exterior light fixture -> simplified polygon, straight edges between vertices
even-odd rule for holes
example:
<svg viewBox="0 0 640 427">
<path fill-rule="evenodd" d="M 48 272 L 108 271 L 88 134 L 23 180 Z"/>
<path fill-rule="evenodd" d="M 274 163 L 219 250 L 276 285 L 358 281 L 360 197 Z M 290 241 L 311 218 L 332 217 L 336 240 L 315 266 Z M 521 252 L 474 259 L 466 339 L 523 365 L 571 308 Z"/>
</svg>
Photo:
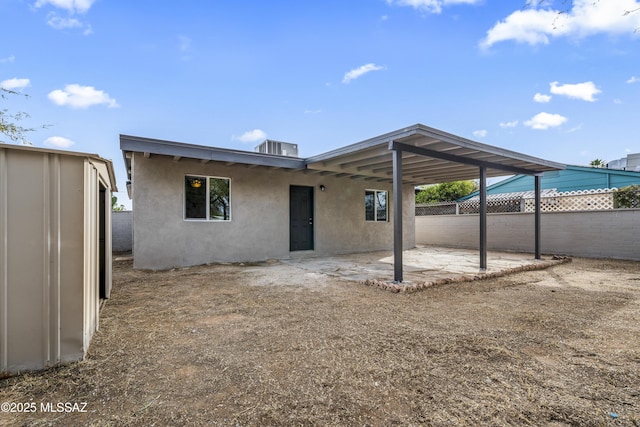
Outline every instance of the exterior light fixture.
<svg viewBox="0 0 640 427">
<path fill-rule="evenodd" d="M 319 186 L 320 190 L 320 191 L 324 192 L 326 189 L 325 185 L 321 185 Z"/>
</svg>

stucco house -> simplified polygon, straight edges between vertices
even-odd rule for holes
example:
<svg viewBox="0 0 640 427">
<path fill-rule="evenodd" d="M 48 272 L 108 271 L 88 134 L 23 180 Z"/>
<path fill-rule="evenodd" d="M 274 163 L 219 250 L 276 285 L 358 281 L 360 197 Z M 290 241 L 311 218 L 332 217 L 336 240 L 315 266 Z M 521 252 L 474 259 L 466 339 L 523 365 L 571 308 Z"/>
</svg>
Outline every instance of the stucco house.
<svg viewBox="0 0 640 427">
<path fill-rule="evenodd" d="M 101 298 L 108 298 L 111 290 L 111 192 L 117 190 L 111 161 L 92 154 L 6 144 L 0 144 L 0 373 L 44 368 L 58 364 L 82 359 L 99 324 L 99 306 Z"/>
<path fill-rule="evenodd" d="M 217 262 L 253 261 L 301 256 L 318 256 L 394 249 L 395 279 L 402 280 L 402 250 L 415 247 L 414 186 L 446 180 L 482 178 L 517 173 L 540 175 L 545 171 L 561 169 L 563 165 L 480 143 L 418 124 L 322 154 L 306 158 L 233 150 L 125 135 L 120 135 L 120 145 L 129 179 L 128 188 L 133 208 L 133 251 L 135 268 L 157 269 Z"/>
</svg>

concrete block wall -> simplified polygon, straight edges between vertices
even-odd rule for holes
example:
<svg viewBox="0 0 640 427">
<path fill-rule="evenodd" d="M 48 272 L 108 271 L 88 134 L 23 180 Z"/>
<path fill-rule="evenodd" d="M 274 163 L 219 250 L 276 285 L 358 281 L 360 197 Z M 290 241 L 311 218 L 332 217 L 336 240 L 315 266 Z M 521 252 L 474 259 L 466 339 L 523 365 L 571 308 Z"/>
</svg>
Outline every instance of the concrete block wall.
<svg viewBox="0 0 640 427">
<path fill-rule="evenodd" d="M 640 209 L 619 209 L 617 210 L 543 213 L 541 219 L 541 247 L 543 254 L 559 254 L 584 257 L 640 260 Z M 440 216 L 418 216 L 415 221 L 417 244 L 424 244 L 476 249 L 479 245 L 479 215 L 442 215 Z M 487 245 L 489 250 L 499 250 L 525 252 L 534 252 L 534 215 L 527 213 L 507 213 L 503 214 L 488 214 L 487 219 Z"/>
<path fill-rule="evenodd" d="M 112 250 L 115 252 L 121 252 L 132 251 L 133 245 L 133 211 L 114 211 L 112 214 Z"/>
</svg>

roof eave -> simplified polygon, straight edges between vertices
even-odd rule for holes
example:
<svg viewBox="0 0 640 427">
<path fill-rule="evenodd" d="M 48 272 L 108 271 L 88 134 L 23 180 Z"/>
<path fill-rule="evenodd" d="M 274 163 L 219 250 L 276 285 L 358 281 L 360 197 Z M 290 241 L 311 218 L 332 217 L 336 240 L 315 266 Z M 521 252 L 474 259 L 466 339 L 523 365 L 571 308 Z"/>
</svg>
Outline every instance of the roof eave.
<svg viewBox="0 0 640 427">
<path fill-rule="evenodd" d="M 537 172 L 543 172 L 551 170 L 558 170 L 565 169 L 567 165 L 539 158 L 518 152 L 493 146 L 468 139 L 420 124 L 414 126 L 418 129 L 415 131 L 421 135 L 440 139 L 441 141 L 459 145 L 464 148 L 477 149 L 489 153 L 503 156 L 518 160 L 537 164 L 545 167 Z"/>
<path fill-rule="evenodd" d="M 244 151 L 211 147 L 161 140 L 125 135 L 120 135 L 120 147 L 125 157 L 125 164 L 129 164 L 126 155 L 127 152 L 136 152 L 195 159 L 236 163 L 294 169 L 302 169 L 306 166 L 304 159 Z"/>
</svg>

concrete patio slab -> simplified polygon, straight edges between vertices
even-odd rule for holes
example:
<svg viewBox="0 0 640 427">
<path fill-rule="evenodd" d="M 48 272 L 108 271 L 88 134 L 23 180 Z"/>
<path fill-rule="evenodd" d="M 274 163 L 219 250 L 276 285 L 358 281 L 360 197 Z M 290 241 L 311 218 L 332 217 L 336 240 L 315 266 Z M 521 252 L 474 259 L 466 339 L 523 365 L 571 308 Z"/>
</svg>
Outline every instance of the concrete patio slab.
<svg viewBox="0 0 640 427">
<path fill-rule="evenodd" d="M 460 249 L 428 246 L 420 246 L 403 252 L 404 283 L 400 284 L 393 284 L 393 251 L 385 251 L 316 258 L 312 257 L 294 258 L 281 262 L 311 272 L 376 286 L 395 291 L 414 290 L 435 284 L 462 281 L 467 281 L 499 276 L 520 271 L 545 268 L 563 261 L 548 258 L 539 260 L 535 259 L 533 254 L 527 253 L 498 252 L 490 251 L 487 257 L 487 270 L 483 271 L 479 270 L 479 254 L 477 250 Z"/>
<path fill-rule="evenodd" d="M 231 263 L 211 264 L 212 267 L 226 265 L 243 268 L 248 277 L 252 277 L 252 283 L 258 285 L 270 285 L 287 283 L 305 285 L 295 278 L 305 277 L 316 279 L 325 277 L 356 282 L 395 292 L 411 292 L 439 284 L 486 279 L 522 271 L 540 269 L 571 260 L 565 257 L 561 259 L 549 256 L 537 261 L 532 253 L 522 253 L 489 251 L 487 255 L 487 270 L 483 271 L 479 270 L 479 251 L 470 249 L 462 249 L 423 245 L 403 252 L 404 281 L 399 284 L 393 282 L 394 270 L 393 251 L 382 251 L 325 257 L 314 257 L 313 252 L 297 253 L 290 259 L 276 260 L 254 263 Z M 131 261 L 133 257 L 131 254 L 118 254 L 113 261 Z"/>
</svg>

